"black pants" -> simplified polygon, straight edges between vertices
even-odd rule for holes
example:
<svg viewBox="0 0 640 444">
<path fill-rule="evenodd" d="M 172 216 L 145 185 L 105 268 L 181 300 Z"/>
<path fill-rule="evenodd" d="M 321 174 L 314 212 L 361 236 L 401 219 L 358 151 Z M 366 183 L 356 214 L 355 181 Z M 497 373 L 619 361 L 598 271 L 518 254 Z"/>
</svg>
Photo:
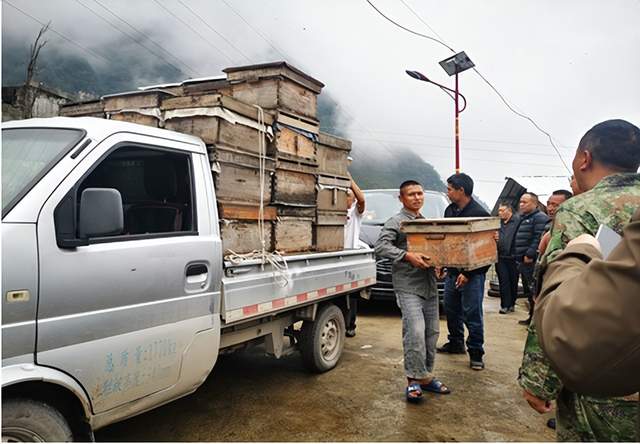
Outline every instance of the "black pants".
<svg viewBox="0 0 640 444">
<path fill-rule="evenodd" d="M 529 307 L 529 318 L 531 318 L 533 313 L 534 306 L 534 302 L 533 298 L 534 294 L 534 271 L 535 263 L 533 262 L 529 263 L 519 262 L 518 267 L 522 280 L 524 293 L 528 299 Z"/>
<path fill-rule="evenodd" d="M 360 294 L 356 293 L 350 295 L 349 300 L 349 310 L 346 322 L 346 326 L 347 330 L 354 329 L 355 331 L 356 325 L 357 308 L 359 295 Z"/>
<path fill-rule="evenodd" d="M 501 302 L 501 308 L 507 309 L 515 306 L 517 295 L 519 273 L 515 259 L 499 258 L 498 262 L 496 265 L 496 271 L 498 276 Z"/>
</svg>

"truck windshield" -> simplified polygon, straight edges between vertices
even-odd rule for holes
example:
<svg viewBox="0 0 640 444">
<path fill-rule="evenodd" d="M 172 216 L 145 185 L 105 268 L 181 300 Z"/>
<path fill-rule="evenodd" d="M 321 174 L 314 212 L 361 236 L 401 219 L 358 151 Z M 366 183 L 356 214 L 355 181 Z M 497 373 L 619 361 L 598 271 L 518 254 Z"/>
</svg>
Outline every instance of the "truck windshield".
<svg viewBox="0 0 640 444">
<path fill-rule="evenodd" d="M 398 190 L 371 190 L 364 192 L 366 200 L 366 209 L 363 218 L 363 224 L 372 225 L 382 225 L 403 207 L 398 198 Z M 445 194 L 437 192 L 425 191 L 424 198 L 424 205 L 421 212 L 425 218 L 440 218 L 444 216 L 444 211 L 449 204 Z"/>
<path fill-rule="evenodd" d="M 2 130 L 2 213 L 3 217 L 65 154 L 83 138 L 84 134 L 83 130 L 56 128 L 14 128 Z"/>
</svg>

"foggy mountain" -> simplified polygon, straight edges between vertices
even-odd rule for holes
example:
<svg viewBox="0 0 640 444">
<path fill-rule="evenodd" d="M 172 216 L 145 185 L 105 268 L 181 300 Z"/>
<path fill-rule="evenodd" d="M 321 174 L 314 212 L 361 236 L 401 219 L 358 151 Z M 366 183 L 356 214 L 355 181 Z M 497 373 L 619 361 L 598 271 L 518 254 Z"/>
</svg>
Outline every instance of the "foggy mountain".
<svg viewBox="0 0 640 444">
<path fill-rule="evenodd" d="M 182 81 L 190 76 L 169 65 L 161 63 L 126 42 L 121 45 L 114 44 L 100 48 L 100 53 L 104 53 L 111 59 L 117 59 L 119 63 L 100 66 L 90 64 L 85 58 L 60 51 L 53 46 L 45 46 L 40 55 L 36 79 L 46 87 L 73 99 L 96 97 L 112 93 L 135 90 L 138 86 Z M 445 191 L 446 187 L 434 167 L 409 148 L 394 145 L 393 156 L 374 145 L 354 144 L 352 155 L 354 160 L 350 169 L 354 179 L 363 188 L 397 188 L 402 181 L 410 178 L 421 182 L 426 189 Z M 4 38 L 2 44 L 2 86 L 15 86 L 24 82 L 29 49 L 27 43 Z M 348 131 L 350 119 L 340 112 L 339 105 L 331 95 L 329 84 L 319 99 L 319 118 L 322 130 L 346 138 L 350 138 Z"/>
</svg>

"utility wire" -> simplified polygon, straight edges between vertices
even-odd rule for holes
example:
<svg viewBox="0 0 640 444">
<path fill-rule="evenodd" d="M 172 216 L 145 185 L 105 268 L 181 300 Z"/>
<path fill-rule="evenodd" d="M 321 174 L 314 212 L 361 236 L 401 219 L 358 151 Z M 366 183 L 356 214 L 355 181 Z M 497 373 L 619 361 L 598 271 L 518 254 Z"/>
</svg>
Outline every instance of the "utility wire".
<svg viewBox="0 0 640 444">
<path fill-rule="evenodd" d="M 181 0 L 177 0 L 183 7 L 187 9 L 199 20 L 208 28 L 217 35 L 221 38 L 235 50 L 244 57 L 247 62 L 251 63 L 251 59 L 222 34 L 215 29 L 211 26 L 197 13 L 190 7 Z"/>
<path fill-rule="evenodd" d="M 370 0 L 366 0 L 367 2 L 377 13 L 396 26 L 410 33 L 433 41 L 438 43 L 442 45 L 451 51 L 455 53 L 456 52 L 453 48 L 446 44 L 442 41 L 436 38 L 419 33 L 404 26 L 396 22 L 390 18 L 377 8 Z"/>
<path fill-rule="evenodd" d="M 110 9 L 105 5 L 98 0 L 92 0 L 97 4 L 106 11 L 120 21 L 125 24 L 135 32 L 142 37 L 150 42 L 156 47 L 162 51 L 170 56 L 185 67 L 190 71 L 200 77 L 204 76 L 194 68 L 178 57 L 164 48 L 159 44 L 148 36 L 147 34 L 142 32 L 126 20 Z"/>
<path fill-rule="evenodd" d="M 152 0 L 170 15 L 185 26 L 190 29 L 193 33 L 197 35 L 206 43 L 217 51 L 226 58 L 229 63 L 234 63 L 232 59 L 219 48 L 213 44 L 205 37 L 196 30 L 189 24 L 175 14 L 170 10 L 161 4 L 159 0 Z"/>
<path fill-rule="evenodd" d="M 76 4 L 77 3 L 86 9 L 106 23 L 116 30 L 124 35 L 130 39 L 144 49 L 153 55 L 169 65 L 175 69 L 182 74 L 182 69 L 181 69 L 169 61 L 162 56 L 151 50 L 145 46 L 134 37 L 130 34 L 124 31 L 119 28 L 113 23 L 97 12 L 85 4 L 80 0 L 75 0 Z"/>
<path fill-rule="evenodd" d="M 517 111 L 511 106 L 500 92 L 475 68 L 472 68 L 476 73 L 501 99 L 510 111 L 522 118 L 528 120 L 537 130 L 546 135 L 565 169 L 571 174 L 571 171 L 564 160 L 550 134 L 539 126 L 533 119 Z M 416 32 L 398 23 L 387 16 L 378 9 L 370 0 L 365 1 L 381 16 L 391 23 L 407 32 L 436 42 L 453 52 L 457 52 L 454 49 L 439 39 Z M 419 17 L 417 13 L 410 8 L 408 9 L 415 15 Z M 426 24 L 426 21 L 420 18 L 421 21 Z M 431 28 L 427 23 L 427 27 Z"/>
<path fill-rule="evenodd" d="M 251 30 L 265 41 L 274 51 L 278 53 L 283 60 L 288 59 L 284 52 L 280 49 L 258 29 L 249 23 L 236 9 L 231 6 L 227 0 L 221 0 L 226 6 L 248 26 Z M 336 109 L 340 109 L 342 113 L 344 113 L 346 117 L 350 119 L 367 132 L 373 135 L 369 129 L 358 121 L 346 108 L 331 97 L 327 96 L 335 105 Z M 392 150 L 382 142 L 378 141 L 377 143 L 392 156 L 394 154 Z M 288 58 L 292 60 L 295 62 L 295 58 Z"/>
<path fill-rule="evenodd" d="M 73 45 L 77 47 L 83 51 L 93 56 L 109 63 L 114 63 L 116 62 L 90 49 L 83 46 L 59 32 L 50 26 L 49 26 L 48 30 L 49 30 L 64 40 Z M 7 4 L 24 15 L 43 26 L 46 26 L 46 24 L 21 9 L 17 7 L 7 0 L 2 0 L 2 2 Z"/>
</svg>

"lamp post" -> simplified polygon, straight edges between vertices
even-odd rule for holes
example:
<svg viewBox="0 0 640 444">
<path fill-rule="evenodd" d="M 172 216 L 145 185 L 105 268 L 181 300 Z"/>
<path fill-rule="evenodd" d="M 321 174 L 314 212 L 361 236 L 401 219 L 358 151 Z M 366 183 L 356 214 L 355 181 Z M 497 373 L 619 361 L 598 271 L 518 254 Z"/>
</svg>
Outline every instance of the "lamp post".
<svg viewBox="0 0 640 444">
<path fill-rule="evenodd" d="M 417 71 L 411 71 L 407 70 L 406 73 L 413 78 L 433 84 L 439 87 L 454 99 L 455 107 L 455 168 L 456 174 L 460 173 L 460 154 L 459 131 L 459 114 L 466 109 L 467 103 L 466 99 L 459 91 L 458 74 L 475 66 L 464 51 L 439 62 L 449 76 L 455 75 L 455 89 L 452 89 L 431 80 L 424 75 Z M 464 100 L 464 106 L 460 110 L 459 103 L 459 96 Z"/>
</svg>

